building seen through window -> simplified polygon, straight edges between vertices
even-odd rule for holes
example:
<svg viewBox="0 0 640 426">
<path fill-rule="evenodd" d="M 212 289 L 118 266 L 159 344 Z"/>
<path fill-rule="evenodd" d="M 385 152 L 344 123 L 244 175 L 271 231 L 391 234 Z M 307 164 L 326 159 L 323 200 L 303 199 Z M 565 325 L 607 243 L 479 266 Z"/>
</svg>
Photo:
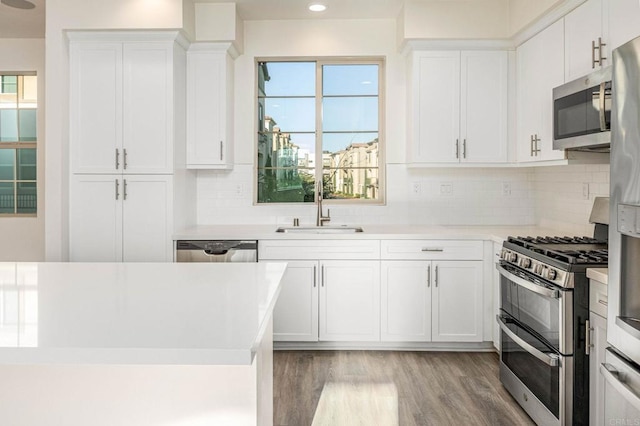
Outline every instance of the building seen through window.
<svg viewBox="0 0 640 426">
<path fill-rule="evenodd" d="M 382 109 L 379 84 L 382 62 L 377 60 L 317 61 L 261 61 L 257 62 L 258 80 L 257 110 L 258 114 L 257 154 L 257 203 L 312 202 L 316 200 L 316 182 L 322 182 L 323 198 L 357 202 L 381 200 L 381 166 L 379 159 L 381 150 L 379 113 Z"/>
<path fill-rule="evenodd" d="M 0 215 L 36 214 L 37 210 L 37 156 L 36 152 L 37 136 L 37 75 L 13 74 L 0 73 Z"/>
</svg>

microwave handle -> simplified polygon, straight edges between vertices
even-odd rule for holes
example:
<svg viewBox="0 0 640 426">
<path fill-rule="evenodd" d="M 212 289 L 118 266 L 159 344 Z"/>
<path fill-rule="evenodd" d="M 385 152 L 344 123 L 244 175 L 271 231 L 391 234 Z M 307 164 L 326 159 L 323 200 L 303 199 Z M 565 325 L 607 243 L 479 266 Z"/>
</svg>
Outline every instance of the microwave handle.
<svg viewBox="0 0 640 426">
<path fill-rule="evenodd" d="M 599 108 L 600 130 L 604 132 L 610 129 L 607 128 L 605 113 L 606 87 L 606 82 L 600 83 L 599 102 Z"/>
</svg>

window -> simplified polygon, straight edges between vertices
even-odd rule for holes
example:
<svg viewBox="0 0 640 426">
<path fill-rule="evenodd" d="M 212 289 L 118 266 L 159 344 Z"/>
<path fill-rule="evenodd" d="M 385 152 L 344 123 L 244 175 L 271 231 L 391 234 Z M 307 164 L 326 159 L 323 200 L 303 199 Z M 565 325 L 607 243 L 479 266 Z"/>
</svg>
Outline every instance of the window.
<svg viewBox="0 0 640 426">
<path fill-rule="evenodd" d="M 316 200 L 316 183 L 320 182 L 324 199 L 332 199 L 341 202 L 382 202 L 381 189 L 384 162 L 379 159 L 383 147 L 380 139 L 382 102 L 380 94 L 383 68 L 382 60 L 345 60 L 257 61 L 257 105 L 258 123 L 257 146 L 257 203 L 312 202 Z"/>
<path fill-rule="evenodd" d="M 7 215 L 35 214 L 37 210 L 36 166 L 37 160 L 36 148 L 37 138 L 36 124 L 37 106 L 37 78 L 35 74 L 7 74 L 0 73 L 0 214 Z"/>
</svg>

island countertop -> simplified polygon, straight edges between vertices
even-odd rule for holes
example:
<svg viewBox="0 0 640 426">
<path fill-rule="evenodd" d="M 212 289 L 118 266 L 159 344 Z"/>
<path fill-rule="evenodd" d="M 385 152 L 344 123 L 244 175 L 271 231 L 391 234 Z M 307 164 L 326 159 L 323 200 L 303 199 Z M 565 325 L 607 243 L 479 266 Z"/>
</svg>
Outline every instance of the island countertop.
<svg viewBox="0 0 640 426">
<path fill-rule="evenodd" d="M 0 364 L 95 364 L 144 365 L 250 365 L 270 319 L 280 288 L 280 281 L 286 268 L 284 262 L 209 264 L 201 263 L 0 263 L 0 295 L 4 308 L 4 321 L 0 325 Z"/>
</svg>

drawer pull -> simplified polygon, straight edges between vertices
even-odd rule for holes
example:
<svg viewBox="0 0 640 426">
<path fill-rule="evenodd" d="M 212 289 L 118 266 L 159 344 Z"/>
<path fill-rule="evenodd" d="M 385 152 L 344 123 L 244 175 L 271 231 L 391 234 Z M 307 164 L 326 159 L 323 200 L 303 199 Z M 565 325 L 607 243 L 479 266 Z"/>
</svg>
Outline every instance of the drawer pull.
<svg viewBox="0 0 640 426">
<path fill-rule="evenodd" d="M 603 299 L 598 299 L 598 303 L 604 305 L 604 306 L 608 306 L 608 301 L 602 300 Z"/>
<path fill-rule="evenodd" d="M 443 252 L 444 250 L 444 248 L 422 248 L 422 252 Z"/>
</svg>

